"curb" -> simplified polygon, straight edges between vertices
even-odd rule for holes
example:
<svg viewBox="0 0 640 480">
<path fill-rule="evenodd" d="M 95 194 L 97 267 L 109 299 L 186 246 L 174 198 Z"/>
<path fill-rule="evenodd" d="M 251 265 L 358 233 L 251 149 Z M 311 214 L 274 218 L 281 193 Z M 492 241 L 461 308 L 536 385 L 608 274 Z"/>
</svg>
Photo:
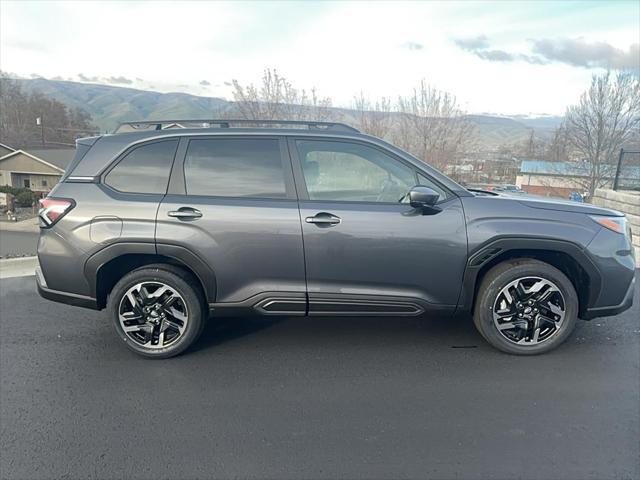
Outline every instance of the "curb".
<svg viewBox="0 0 640 480">
<path fill-rule="evenodd" d="M 25 220 L 18 222 L 0 222 L 0 231 L 9 232 L 35 233 L 39 232 L 39 225 L 37 219 L 31 219 Z"/>
<path fill-rule="evenodd" d="M 28 257 L 5 259 L 0 260 L 0 279 L 12 278 L 35 275 L 35 271 L 39 264 L 37 255 Z"/>
</svg>

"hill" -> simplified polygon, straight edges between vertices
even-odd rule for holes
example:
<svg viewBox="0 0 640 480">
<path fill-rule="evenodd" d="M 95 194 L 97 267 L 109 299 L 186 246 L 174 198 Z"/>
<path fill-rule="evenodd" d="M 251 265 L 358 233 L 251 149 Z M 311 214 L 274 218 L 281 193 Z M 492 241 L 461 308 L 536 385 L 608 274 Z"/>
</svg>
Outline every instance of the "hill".
<svg viewBox="0 0 640 480">
<path fill-rule="evenodd" d="M 222 98 L 204 97 L 181 93 L 163 93 L 112 86 L 37 78 L 17 80 L 25 91 L 36 91 L 53 98 L 69 106 L 82 108 L 91 114 L 94 122 L 103 131 L 112 131 L 120 122 L 146 119 L 181 118 L 216 118 L 231 107 L 232 103 Z M 468 117 L 475 126 L 476 141 L 479 147 L 485 149 L 493 149 L 505 144 L 521 143 L 528 140 L 532 127 L 538 136 L 547 136 L 560 121 L 559 117 L 532 118 L 525 116 L 512 117 L 488 115 L 469 115 Z M 335 112 L 347 123 L 354 123 L 355 111 L 343 108 L 334 108 Z"/>
</svg>

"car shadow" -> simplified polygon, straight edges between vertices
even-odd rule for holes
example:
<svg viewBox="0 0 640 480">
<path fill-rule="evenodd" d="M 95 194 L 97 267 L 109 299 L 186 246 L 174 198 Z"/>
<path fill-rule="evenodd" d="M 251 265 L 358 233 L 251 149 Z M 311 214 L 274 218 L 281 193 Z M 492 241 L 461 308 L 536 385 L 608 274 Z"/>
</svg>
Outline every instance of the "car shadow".
<svg viewBox="0 0 640 480">
<path fill-rule="evenodd" d="M 378 345 L 382 343 L 387 344 L 428 344 L 458 348 L 476 348 L 485 342 L 477 332 L 470 317 L 460 318 L 448 318 L 423 316 L 413 317 L 329 317 L 212 317 L 206 326 L 200 339 L 189 351 L 194 352 L 206 350 L 231 342 L 248 338 L 263 340 L 270 336 L 276 338 L 278 343 L 283 344 L 309 345 L 327 342 L 356 341 L 360 344 Z"/>
</svg>

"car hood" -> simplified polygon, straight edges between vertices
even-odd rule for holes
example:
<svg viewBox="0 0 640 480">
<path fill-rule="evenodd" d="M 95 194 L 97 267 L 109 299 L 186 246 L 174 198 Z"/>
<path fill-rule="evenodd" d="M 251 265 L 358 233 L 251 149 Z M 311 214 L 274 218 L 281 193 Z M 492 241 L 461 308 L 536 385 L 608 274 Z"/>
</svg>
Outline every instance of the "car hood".
<svg viewBox="0 0 640 480">
<path fill-rule="evenodd" d="M 624 214 L 615 210 L 599 207 L 591 204 L 557 199 L 552 199 L 545 197 L 540 197 L 525 195 L 516 197 L 512 195 L 505 196 L 500 197 L 516 200 L 522 204 L 532 208 L 570 212 L 594 215 L 613 216 L 624 216 Z"/>
</svg>

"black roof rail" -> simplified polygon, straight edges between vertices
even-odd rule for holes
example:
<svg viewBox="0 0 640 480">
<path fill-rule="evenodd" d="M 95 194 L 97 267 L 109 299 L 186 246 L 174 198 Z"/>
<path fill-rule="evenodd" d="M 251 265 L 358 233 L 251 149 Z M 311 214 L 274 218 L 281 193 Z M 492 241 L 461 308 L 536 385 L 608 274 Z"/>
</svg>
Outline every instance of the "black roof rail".
<svg viewBox="0 0 640 480">
<path fill-rule="evenodd" d="M 343 123 L 335 122 L 315 121 L 281 120 L 260 120 L 238 119 L 180 119 L 178 120 L 150 120 L 127 122 L 120 123 L 113 133 L 120 133 L 123 127 L 128 127 L 132 130 L 162 130 L 170 128 L 211 128 L 216 126 L 219 128 L 233 128 L 232 125 L 244 126 L 248 128 L 261 128 L 264 126 L 291 126 L 305 127 L 310 130 L 315 129 L 340 131 L 360 133 L 357 129 Z"/>
</svg>

